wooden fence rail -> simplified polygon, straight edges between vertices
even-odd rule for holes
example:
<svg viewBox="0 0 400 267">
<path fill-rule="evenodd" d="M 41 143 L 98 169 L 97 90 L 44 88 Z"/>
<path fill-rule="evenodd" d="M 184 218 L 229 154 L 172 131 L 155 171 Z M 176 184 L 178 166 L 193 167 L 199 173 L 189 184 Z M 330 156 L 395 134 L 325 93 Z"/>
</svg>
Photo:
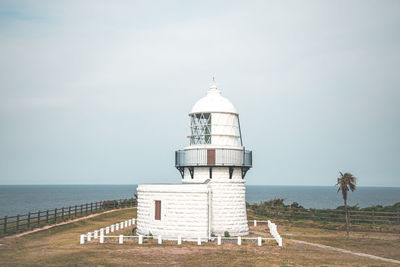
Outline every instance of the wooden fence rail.
<svg viewBox="0 0 400 267">
<path fill-rule="evenodd" d="M 310 219 L 316 221 L 339 222 L 345 222 L 345 214 L 344 210 L 326 210 L 310 209 L 286 207 L 279 206 L 255 207 L 250 207 L 256 214 L 265 215 L 270 217 L 292 219 Z M 349 211 L 350 222 L 353 224 L 381 224 L 400 225 L 400 212 L 389 212 L 367 211 Z"/>
<path fill-rule="evenodd" d="M 31 230 L 35 228 L 70 220 L 73 219 L 104 211 L 104 210 L 131 207 L 136 205 L 136 199 L 130 199 L 110 200 L 71 206 L 52 209 L 50 210 L 40 210 L 36 212 L 29 212 L 26 214 L 18 214 L 14 216 L 6 216 L 0 219 L 0 236 L 4 236 Z"/>
</svg>

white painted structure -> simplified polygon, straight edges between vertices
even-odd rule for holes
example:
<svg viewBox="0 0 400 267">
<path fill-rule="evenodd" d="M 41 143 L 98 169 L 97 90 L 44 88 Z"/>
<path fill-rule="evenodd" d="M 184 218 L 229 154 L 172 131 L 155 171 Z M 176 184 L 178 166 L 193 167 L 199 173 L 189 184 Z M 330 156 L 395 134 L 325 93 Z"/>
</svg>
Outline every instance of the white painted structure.
<svg viewBox="0 0 400 267">
<path fill-rule="evenodd" d="M 195 237 L 208 240 L 214 235 L 223 235 L 226 230 L 232 236 L 242 236 L 248 234 L 248 229 L 245 198 L 245 174 L 252 165 L 252 153 L 243 147 L 238 114 L 232 103 L 221 95 L 214 82 L 208 91 L 207 95 L 196 103 L 189 114 L 191 135 L 189 135 L 190 145 L 176 152 L 175 164 L 182 177 L 182 184 L 176 184 L 138 185 L 137 233 L 141 235 L 148 235 L 161 236 L 165 239 L 181 236 L 182 240 L 193 240 Z"/>
</svg>

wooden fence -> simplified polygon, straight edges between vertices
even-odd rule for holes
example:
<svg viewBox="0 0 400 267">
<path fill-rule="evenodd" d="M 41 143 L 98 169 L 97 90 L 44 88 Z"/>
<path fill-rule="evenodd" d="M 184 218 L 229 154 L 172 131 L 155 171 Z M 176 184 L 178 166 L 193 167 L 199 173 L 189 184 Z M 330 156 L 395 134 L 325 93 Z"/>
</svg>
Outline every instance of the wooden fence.
<svg viewBox="0 0 400 267">
<path fill-rule="evenodd" d="M 290 219 L 307 219 L 316 221 L 335 222 L 345 222 L 345 214 L 344 210 L 334 210 L 326 209 L 322 210 L 316 209 L 311 209 L 297 208 L 277 206 L 265 206 L 263 207 L 250 207 L 256 214 L 265 215 L 270 217 Z M 379 224 L 400 225 L 400 212 L 388 212 L 366 211 L 349 211 L 350 223 L 353 224 L 368 224 L 372 225 Z"/>
<path fill-rule="evenodd" d="M 88 203 L 77 205 L 46 210 L 40 210 L 36 212 L 30 212 L 26 214 L 19 214 L 15 216 L 6 216 L 0 219 L 0 236 L 4 236 L 22 232 L 45 226 L 62 222 L 96 213 L 102 212 L 106 210 L 136 206 L 136 199 L 131 198 L 131 199 L 112 200 Z"/>
</svg>

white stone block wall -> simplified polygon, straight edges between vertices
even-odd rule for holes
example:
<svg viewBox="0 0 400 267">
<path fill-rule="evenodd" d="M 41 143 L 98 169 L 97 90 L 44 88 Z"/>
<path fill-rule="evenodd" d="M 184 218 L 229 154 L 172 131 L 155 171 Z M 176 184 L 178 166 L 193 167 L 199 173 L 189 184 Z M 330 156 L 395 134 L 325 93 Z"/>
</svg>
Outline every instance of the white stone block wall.
<svg viewBox="0 0 400 267">
<path fill-rule="evenodd" d="M 176 239 L 180 234 L 183 240 L 193 239 L 197 239 L 197 237 L 208 238 L 208 219 L 209 214 L 208 201 L 208 188 L 206 184 L 199 184 L 193 185 L 189 184 L 167 185 L 158 184 L 156 185 L 138 185 L 138 192 L 137 227 L 137 234 L 146 235 L 150 233 L 154 236 L 160 235 L 165 239 L 171 238 Z M 155 200 L 161 200 L 161 220 L 155 220 Z"/>
<path fill-rule="evenodd" d="M 225 231 L 229 232 L 231 236 L 237 236 L 248 235 L 249 233 L 246 210 L 245 193 L 245 186 L 244 182 L 239 182 L 223 183 L 212 180 L 209 184 L 211 191 L 212 200 L 211 217 L 211 232 L 215 235 L 223 235 Z"/>
<path fill-rule="evenodd" d="M 194 167 L 194 176 L 192 180 L 190 173 L 188 168 L 185 168 L 184 173 L 184 179 L 182 179 L 182 183 L 202 183 L 209 179 L 214 182 L 236 183 L 238 182 L 243 183 L 245 182 L 245 179 L 242 179 L 242 173 L 240 167 L 235 167 L 233 172 L 232 179 L 229 179 L 229 167 L 212 167 L 212 178 L 210 179 L 209 167 Z"/>
</svg>

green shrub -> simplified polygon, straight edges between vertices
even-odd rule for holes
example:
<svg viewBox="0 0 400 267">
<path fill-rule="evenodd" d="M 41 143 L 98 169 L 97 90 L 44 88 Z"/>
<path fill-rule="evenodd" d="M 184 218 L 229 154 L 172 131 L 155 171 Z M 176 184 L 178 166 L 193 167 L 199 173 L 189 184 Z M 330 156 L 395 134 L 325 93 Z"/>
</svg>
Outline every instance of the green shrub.
<svg viewBox="0 0 400 267">
<path fill-rule="evenodd" d="M 230 235 L 228 231 L 225 231 L 224 233 L 224 237 L 230 237 Z"/>
</svg>

